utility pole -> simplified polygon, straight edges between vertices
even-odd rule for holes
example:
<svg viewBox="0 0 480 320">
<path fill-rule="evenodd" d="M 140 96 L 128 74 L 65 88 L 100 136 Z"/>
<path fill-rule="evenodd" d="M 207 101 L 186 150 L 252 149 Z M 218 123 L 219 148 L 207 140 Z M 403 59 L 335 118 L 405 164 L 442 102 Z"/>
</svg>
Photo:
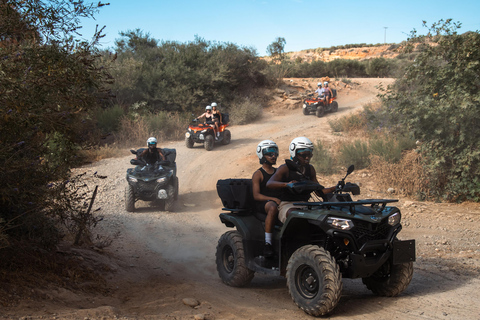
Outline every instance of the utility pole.
<svg viewBox="0 0 480 320">
<path fill-rule="evenodd" d="M 384 44 L 386 44 L 386 31 L 388 27 L 384 27 L 385 31 L 384 36 Z"/>
</svg>

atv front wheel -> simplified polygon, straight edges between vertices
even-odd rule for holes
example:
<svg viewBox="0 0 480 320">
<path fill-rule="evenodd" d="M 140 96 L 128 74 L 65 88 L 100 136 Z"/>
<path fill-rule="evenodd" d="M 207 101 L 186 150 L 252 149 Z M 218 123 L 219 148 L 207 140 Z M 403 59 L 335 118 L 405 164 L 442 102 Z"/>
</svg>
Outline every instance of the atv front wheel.
<svg viewBox="0 0 480 320">
<path fill-rule="evenodd" d="M 315 245 L 305 245 L 295 251 L 289 260 L 286 273 L 288 289 L 295 304 L 305 312 L 313 316 L 322 316 L 332 311 L 338 303 L 340 299 L 343 286 L 341 275 L 339 267 L 329 253 L 322 248 Z"/>
<path fill-rule="evenodd" d="M 205 138 L 204 146 L 207 151 L 211 151 L 213 149 L 214 145 L 214 137 L 211 135 L 207 135 Z"/>
<path fill-rule="evenodd" d="M 396 296 L 403 292 L 407 288 L 413 277 L 413 262 L 408 262 L 400 264 L 393 264 L 388 260 L 384 265 L 371 276 L 366 278 L 362 278 L 362 282 L 367 286 L 367 288 L 377 295 L 381 296 L 392 297 Z"/>
<path fill-rule="evenodd" d="M 216 250 L 216 262 L 218 274 L 223 282 L 229 286 L 238 287 L 244 286 L 250 283 L 254 276 L 254 271 L 247 268 L 241 233 L 235 230 L 236 231 L 228 231 L 221 236 L 218 242 Z"/>
<path fill-rule="evenodd" d="M 178 199 L 179 189 L 179 181 L 178 177 L 175 177 L 174 180 L 175 194 L 174 199 L 176 200 Z"/>
<path fill-rule="evenodd" d="M 224 145 L 226 145 L 230 143 L 231 139 L 231 134 L 229 130 L 225 130 L 224 132 L 224 136 L 222 141 L 220 142 Z"/>
<path fill-rule="evenodd" d="M 323 117 L 325 113 L 325 110 L 323 106 L 318 106 L 316 110 L 316 116 L 319 117 Z"/>
<path fill-rule="evenodd" d="M 135 209 L 135 199 L 134 188 L 129 184 L 128 184 L 125 189 L 125 208 L 127 212 L 133 212 Z"/>
<path fill-rule="evenodd" d="M 185 137 L 185 144 L 187 148 L 193 148 L 194 142 L 192 138 L 190 137 Z"/>
<path fill-rule="evenodd" d="M 305 115 L 309 115 L 310 113 L 308 109 L 307 108 L 303 108 L 303 114 Z"/>
<path fill-rule="evenodd" d="M 167 186 L 166 190 L 168 195 L 168 198 L 164 200 L 164 211 L 173 211 L 174 206 L 175 202 L 175 187 L 171 184 Z"/>
<path fill-rule="evenodd" d="M 337 112 L 338 110 L 338 103 L 335 101 L 333 101 L 331 107 L 332 112 Z"/>
</svg>

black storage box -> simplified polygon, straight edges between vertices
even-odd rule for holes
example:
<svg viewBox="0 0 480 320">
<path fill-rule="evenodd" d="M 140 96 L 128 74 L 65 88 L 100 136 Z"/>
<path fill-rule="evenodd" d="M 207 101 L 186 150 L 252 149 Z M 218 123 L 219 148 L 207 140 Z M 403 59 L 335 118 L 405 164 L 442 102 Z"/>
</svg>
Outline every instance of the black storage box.
<svg viewBox="0 0 480 320">
<path fill-rule="evenodd" d="M 252 210 L 254 205 L 253 195 L 252 190 L 252 183 L 251 179 L 227 179 L 223 180 L 217 180 L 217 192 L 221 200 L 224 207 L 230 209 L 245 209 Z"/>
</svg>

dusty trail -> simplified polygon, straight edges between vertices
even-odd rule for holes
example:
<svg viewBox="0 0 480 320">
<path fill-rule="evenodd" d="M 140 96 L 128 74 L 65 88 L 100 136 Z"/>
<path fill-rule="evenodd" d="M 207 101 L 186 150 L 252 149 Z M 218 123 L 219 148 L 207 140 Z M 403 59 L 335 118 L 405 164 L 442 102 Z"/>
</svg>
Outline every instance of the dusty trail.
<svg viewBox="0 0 480 320">
<path fill-rule="evenodd" d="M 295 136 L 306 136 L 313 140 L 319 137 L 333 140 L 339 138 L 329 133 L 328 119 L 355 111 L 367 102 L 374 99 L 377 92 L 374 86 L 380 82 L 389 83 L 390 79 L 357 79 L 362 84 L 354 90 L 339 92 L 339 113 L 320 118 L 302 115 L 301 110 L 274 109 L 266 111 L 262 122 L 247 125 L 230 127 L 233 141 L 228 146 L 217 146 L 208 153 L 200 144 L 188 150 L 182 142 L 167 143 L 164 147 L 176 148 L 180 195 L 175 212 L 162 212 L 145 204 L 137 204 L 137 213 L 127 213 L 124 209 L 123 190 L 126 184 L 125 173 L 131 156 L 104 160 L 81 169 L 109 176 L 101 187 L 97 203 L 106 219 L 100 226 L 108 235 L 120 234 L 104 254 L 105 260 L 115 271 L 109 280 L 110 296 L 81 296 L 52 293 L 52 301 L 29 306 L 30 315 L 82 319 L 86 318 L 165 319 L 193 319 L 195 315 L 203 315 L 205 319 L 307 319 L 311 318 L 295 306 L 289 295 L 284 278 L 256 275 L 250 286 L 243 288 L 232 288 L 222 284 L 216 272 L 214 253 L 218 238 L 228 229 L 217 219 L 222 207 L 215 190 L 216 180 L 227 178 L 248 178 L 259 165 L 254 151 L 257 143 L 264 139 L 273 139 L 280 147 L 280 160 L 288 157 L 287 145 Z M 474 204 L 458 205 L 419 203 L 403 198 L 400 202 L 404 216 L 403 238 L 417 238 L 417 260 L 411 285 L 399 298 L 376 298 L 359 280 L 344 279 L 344 291 L 340 302 L 331 317 L 338 319 L 480 319 L 480 311 L 475 296 L 480 286 L 480 240 L 479 225 L 480 207 Z M 354 173 L 354 178 L 370 188 L 363 196 L 374 196 L 374 187 L 368 185 L 368 173 Z M 196 298 L 201 304 L 194 309 L 181 303 L 183 298 Z"/>
</svg>

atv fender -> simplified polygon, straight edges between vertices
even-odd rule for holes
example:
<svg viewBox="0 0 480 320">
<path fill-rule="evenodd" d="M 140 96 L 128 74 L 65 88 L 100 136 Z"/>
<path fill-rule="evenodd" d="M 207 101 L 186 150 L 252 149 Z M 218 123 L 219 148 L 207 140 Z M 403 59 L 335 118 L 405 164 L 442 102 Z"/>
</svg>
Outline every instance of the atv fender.
<svg viewBox="0 0 480 320">
<path fill-rule="evenodd" d="M 245 215 L 237 213 L 221 213 L 219 217 L 222 223 L 231 228 L 235 227 L 241 234 L 244 240 L 248 240 L 257 239 L 258 235 L 263 236 L 264 234 L 264 230 L 262 225 L 255 216 L 251 215 Z"/>
</svg>

